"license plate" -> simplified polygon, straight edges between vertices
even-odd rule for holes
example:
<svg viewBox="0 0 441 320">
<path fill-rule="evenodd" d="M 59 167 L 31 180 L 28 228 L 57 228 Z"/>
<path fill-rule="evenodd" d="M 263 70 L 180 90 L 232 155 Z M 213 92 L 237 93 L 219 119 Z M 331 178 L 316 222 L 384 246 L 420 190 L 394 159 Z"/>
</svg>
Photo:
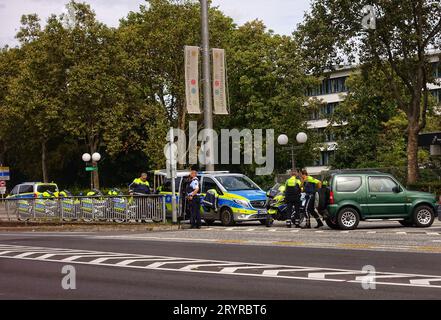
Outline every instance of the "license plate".
<svg viewBox="0 0 441 320">
<path fill-rule="evenodd" d="M 267 210 L 258 210 L 258 214 L 261 215 L 266 215 L 267 214 Z"/>
</svg>

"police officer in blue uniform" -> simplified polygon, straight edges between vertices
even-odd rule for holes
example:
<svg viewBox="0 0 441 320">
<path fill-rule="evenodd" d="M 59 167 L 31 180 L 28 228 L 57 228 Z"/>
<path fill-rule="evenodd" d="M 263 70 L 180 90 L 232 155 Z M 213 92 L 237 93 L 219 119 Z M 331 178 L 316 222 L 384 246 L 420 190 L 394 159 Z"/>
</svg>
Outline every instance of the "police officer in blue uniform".
<svg viewBox="0 0 441 320">
<path fill-rule="evenodd" d="M 191 229 L 195 228 L 200 229 L 201 227 L 200 203 L 200 199 L 198 194 L 200 189 L 196 170 L 192 170 L 190 174 L 190 181 L 187 186 L 187 191 L 186 189 L 188 205 L 190 210 L 190 217 Z"/>
</svg>

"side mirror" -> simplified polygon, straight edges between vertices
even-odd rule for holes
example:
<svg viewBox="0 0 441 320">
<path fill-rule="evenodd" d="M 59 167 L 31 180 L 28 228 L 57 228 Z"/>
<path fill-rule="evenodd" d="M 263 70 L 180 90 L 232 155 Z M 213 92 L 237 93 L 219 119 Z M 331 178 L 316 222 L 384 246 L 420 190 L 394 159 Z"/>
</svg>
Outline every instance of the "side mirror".
<svg viewBox="0 0 441 320">
<path fill-rule="evenodd" d="M 394 186 L 396 187 L 393 187 L 392 191 L 395 193 L 400 193 L 401 192 L 401 188 L 398 186 Z"/>
</svg>

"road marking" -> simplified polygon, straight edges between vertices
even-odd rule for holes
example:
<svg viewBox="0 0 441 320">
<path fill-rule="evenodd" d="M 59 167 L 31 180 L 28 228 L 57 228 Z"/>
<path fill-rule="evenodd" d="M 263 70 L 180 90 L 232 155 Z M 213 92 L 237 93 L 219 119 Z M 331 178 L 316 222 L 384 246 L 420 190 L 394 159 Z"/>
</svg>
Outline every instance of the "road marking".
<svg viewBox="0 0 441 320">
<path fill-rule="evenodd" d="M 427 235 L 441 235 L 437 232 L 426 232 Z"/>
<path fill-rule="evenodd" d="M 412 284 L 421 285 L 430 286 L 431 284 L 431 282 L 436 282 L 434 281 L 440 282 L 441 280 L 441 278 L 434 278 L 430 279 L 414 279 L 410 280 L 411 285 Z"/>
<path fill-rule="evenodd" d="M 85 250 L 80 256 L 77 249 L 65 249 L 47 248 L 47 254 L 34 258 L 29 255 L 23 255 L 23 253 L 40 252 L 45 248 L 29 247 L 22 247 L 10 245 L 9 247 L 4 246 L 3 249 L 9 248 L 10 256 L 0 256 L 0 259 L 13 259 L 62 263 L 67 259 L 58 260 L 48 256 L 54 254 L 54 250 L 64 251 L 71 250 L 71 263 L 76 264 L 149 270 L 157 270 L 179 272 L 185 272 L 236 276 L 261 277 L 281 279 L 357 283 L 365 279 L 359 275 L 365 273 L 360 270 L 352 270 L 321 267 L 282 265 L 212 260 L 198 259 L 177 257 L 155 256 L 150 255 L 89 251 Z M 433 288 L 441 288 L 441 275 L 431 275 L 377 272 L 372 283 L 393 286 L 399 286 Z M 145 260 L 157 262 L 142 266 L 130 264 L 131 262 Z M 89 261 L 77 261 L 78 257 L 95 257 L 99 255 L 102 257 Z M 209 267 L 215 270 L 203 270 L 204 267 Z M 185 264 L 182 266 L 171 266 L 174 264 Z M 107 260 L 99 260 L 103 257 Z M 308 274 L 302 276 L 302 272 Z"/>
<path fill-rule="evenodd" d="M 408 233 L 406 232 L 396 232 L 397 235 L 405 235 Z"/>
<path fill-rule="evenodd" d="M 328 272 L 310 273 L 308 274 L 308 278 L 321 279 L 326 279 L 326 276 L 339 275 L 348 275 L 364 273 L 363 271 L 347 271 L 343 272 Z"/>
<path fill-rule="evenodd" d="M 269 275 L 276 276 L 280 273 L 278 272 L 296 272 L 300 271 L 304 272 L 307 271 L 311 271 L 322 270 L 319 268 L 296 268 L 294 269 L 290 268 L 286 268 L 288 269 L 278 269 L 268 270 L 264 270 L 262 274 L 265 275 Z"/>
</svg>

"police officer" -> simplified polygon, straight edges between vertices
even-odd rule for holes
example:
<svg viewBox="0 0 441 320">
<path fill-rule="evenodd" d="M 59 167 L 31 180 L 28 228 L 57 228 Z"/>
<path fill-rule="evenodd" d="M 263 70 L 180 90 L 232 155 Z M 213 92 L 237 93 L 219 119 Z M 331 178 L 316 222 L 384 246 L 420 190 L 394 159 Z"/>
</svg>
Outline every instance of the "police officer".
<svg viewBox="0 0 441 320">
<path fill-rule="evenodd" d="M 311 176 L 309 176 L 307 170 L 303 169 L 301 173 L 302 175 L 303 188 L 305 193 L 306 202 L 305 207 L 306 219 L 306 223 L 305 228 L 311 228 L 310 220 L 311 214 L 315 218 L 317 222 L 317 226 L 314 228 L 322 228 L 323 224 L 319 216 L 315 211 L 314 205 L 315 201 L 315 194 L 317 189 L 321 187 L 321 182 Z"/>
<path fill-rule="evenodd" d="M 131 190 L 135 193 L 142 194 L 150 194 L 150 186 L 148 180 L 147 182 L 148 175 L 147 177 L 147 173 L 142 173 L 140 177 L 133 180 L 132 184 L 130 186 Z"/>
<path fill-rule="evenodd" d="M 190 179 L 192 180 L 188 184 L 186 189 L 188 205 L 190 210 L 190 217 L 191 229 L 195 228 L 200 229 L 201 227 L 200 203 L 200 201 L 198 193 L 200 189 L 199 186 L 199 181 L 197 177 L 197 172 L 193 169 L 190 174 Z"/>
<path fill-rule="evenodd" d="M 291 223 L 293 220 L 296 228 L 300 227 L 299 226 L 300 216 L 301 180 L 297 178 L 298 172 L 294 168 L 291 172 L 291 177 L 286 181 L 285 186 L 285 200 L 287 204 L 287 214 L 286 219 L 287 227 L 291 228 Z M 293 215 L 293 206 L 295 211 Z"/>
</svg>

